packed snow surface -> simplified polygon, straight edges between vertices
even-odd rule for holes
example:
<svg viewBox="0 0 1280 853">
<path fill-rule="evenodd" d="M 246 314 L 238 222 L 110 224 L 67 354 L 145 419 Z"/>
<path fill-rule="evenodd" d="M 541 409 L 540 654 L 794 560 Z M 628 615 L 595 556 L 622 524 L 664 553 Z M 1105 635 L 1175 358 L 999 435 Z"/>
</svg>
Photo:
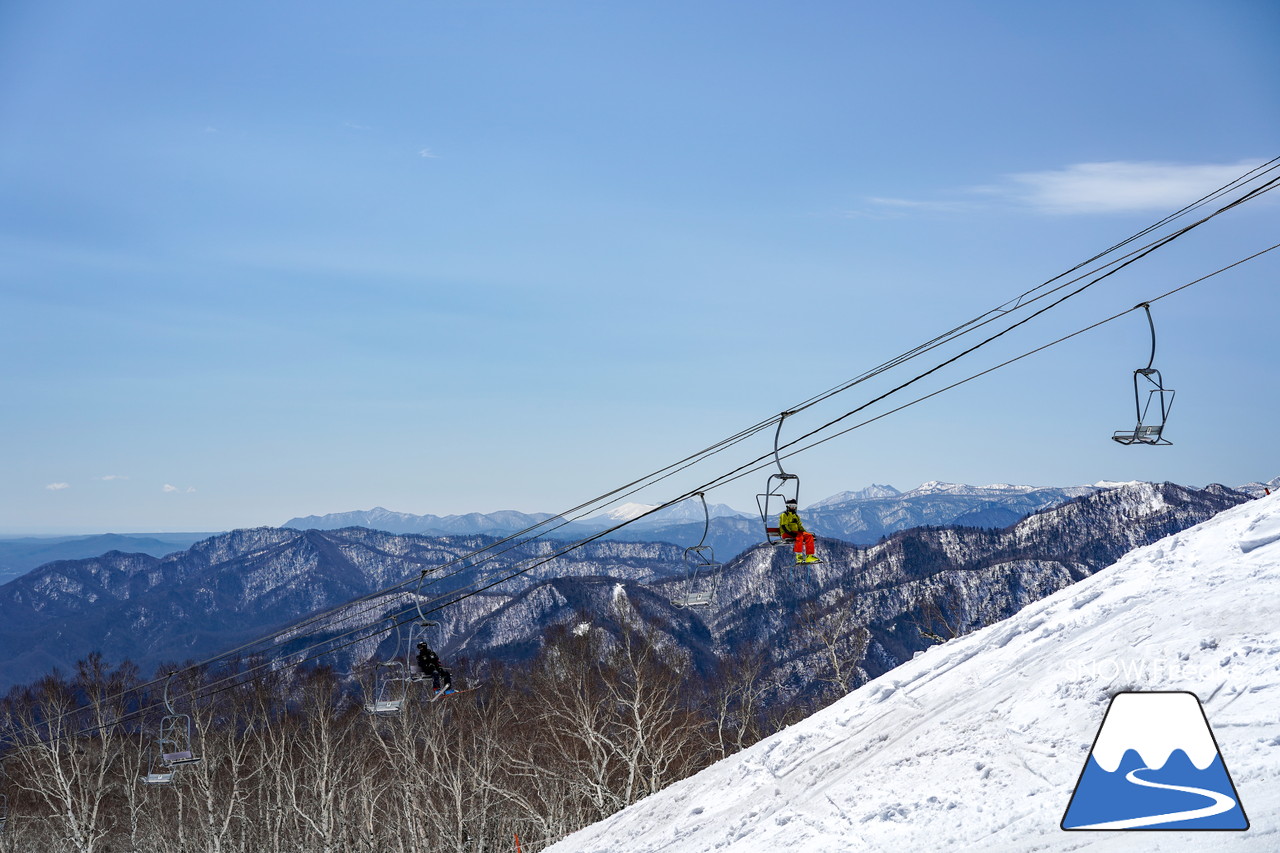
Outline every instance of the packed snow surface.
<svg viewBox="0 0 1280 853">
<path fill-rule="evenodd" d="M 1226 511 L 1212 520 L 1124 556 L 1118 563 L 988 628 L 933 648 L 796 725 L 548 848 L 555 853 L 693 853 L 707 850 L 740 853 L 954 850 L 1015 851 L 1123 851 L 1280 850 L 1280 493 Z M 1063 831 L 1060 823 L 1113 694 L 1143 691 L 1188 691 L 1198 696 L 1251 827 L 1245 831 Z"/>
</svg>

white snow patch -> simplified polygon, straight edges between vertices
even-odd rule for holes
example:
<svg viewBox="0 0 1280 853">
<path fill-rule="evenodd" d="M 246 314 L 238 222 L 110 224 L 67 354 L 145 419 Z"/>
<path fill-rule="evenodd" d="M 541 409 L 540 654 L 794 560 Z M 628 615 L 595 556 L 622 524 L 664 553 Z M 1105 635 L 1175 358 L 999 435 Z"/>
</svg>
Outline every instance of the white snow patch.
<svg viewBox="0 0 1280 853">
<path fill-rule="evenodd" d="M 1280 540 L 1280 512 L 1262 514 L 1252 522 L 1239 542 L 1242 552 L 1247 553 L 1274 543 Z"/>
<path fill-rule="evenodd" d="M 780 853 L 843 853 L 886 850 L 1119 851 L 1277 850 L 1280 844 L 1280 737 L 1275 709 L 1280 706 L 1280 549 L 1257 545 L 1242 553 L 1241 542 L 1275 541 L 1279 493 L 1226 511 L 1201 525 L 1126 555 L 1117 564 L 1028 607 L 1008 620 L 931 649 L 813 716 L 548 848 L 555 853 Z M 1059 825 L 1113 694 L 1134 690 L 1188 691 L 1198 695 L 1252 827 L 1245 832 L 1064 832 Z"/>
<path fill-rule="evenodd" d="M 655 509 L 657 505 L 650 505 L 628 502 L 610 510 L 597 514 L 593 518 L 609 519 L 623 521 L 629 521 L 637 518 Z"/>
</svg>

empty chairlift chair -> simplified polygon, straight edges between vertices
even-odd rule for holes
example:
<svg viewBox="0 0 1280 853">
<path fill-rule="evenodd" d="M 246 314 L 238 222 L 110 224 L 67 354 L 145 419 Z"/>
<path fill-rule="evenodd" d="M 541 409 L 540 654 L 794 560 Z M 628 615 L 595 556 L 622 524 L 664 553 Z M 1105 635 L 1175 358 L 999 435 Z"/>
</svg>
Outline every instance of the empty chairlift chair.
<svg viewBox="0 0 1280 853">
<path fill-rule="evenodd" d="M 376 716 L 386 716 L 398 714 L 402 709 L 407 695 L 408 675 L 406 659 L 400 657 L 403 644 L 403 628 L 396 614 L 389 618 L 392 624 L 392 633 L 395 638 L 395 652 L 392 658 L 380 661 L 374 666 L 373 681 L 365 707 L 367 712 Z"/>
<path fill-rule="evenodd" d="M 702 607 L 709 606 L 713 603 L 722 565 L 715 561 L 713 549 L 709 546 L 695 546 L 685 551 L 686 568 L 688 572 L 683 593 L 673 598 L 672 604 L 683 607 Z"/>
<path fill-rule="evenodd" d="M 171 672 L 165 684 L 164 701 L 166 712 L 160 723 L 159 734 L 156 740 L 156 752 L 149 758 L 148 773 L 141 778 L 145 784 L 166 785 L 172 783 L 177 768 L 183 765 L 199 763 L 202 759 L 194 750 L 192 722 L 189 715 L 177 713 L 170 700 L 169 685 L 175 673 Z"/>
<path fill-rule="evenodd" d="M 713 602 L 722 566 L 715 560 L 713 547 L 704 543 L 709 532 L 709 511 L 704 494 L 699 492 L 704 511 L 704 530 L 699 543 L 685 550 L 684 555 L 686 570 L 686 578 L 682 592 L 671 599 L 674 605 L 682 607 L 709 607 Z"/>
<path fill-rule="evenodd" d="M 406 697 L 407 680 L 404 662 L 398 659 L 379 662 L 376 666 L 374 676 L 373 698 L 365 704 L 365 711 L 378 716 L 396 715 L 402 710 Z"/>
<path fill-rule="evenodd" d="M 1138 306 L 1145 310 L 1151 333 L 1151 352 L 1147 366 L 1135 370 L 1133 374 L 1134 398 L 1137 422 L 1134 429 L 1117 431 L 1112 435 L 1112 440 L 1124 445 L 1142 444 L 1151 445 L 1172 445 L 1171 441 L 1164 438 L 1163 433 L 1176 391 L 1164 387 L 1163 380 L 1159 370 L 1153 367 L 1156 344 L 1155 328 L 1148 303 L 1142 303 Z"/>
</svg>

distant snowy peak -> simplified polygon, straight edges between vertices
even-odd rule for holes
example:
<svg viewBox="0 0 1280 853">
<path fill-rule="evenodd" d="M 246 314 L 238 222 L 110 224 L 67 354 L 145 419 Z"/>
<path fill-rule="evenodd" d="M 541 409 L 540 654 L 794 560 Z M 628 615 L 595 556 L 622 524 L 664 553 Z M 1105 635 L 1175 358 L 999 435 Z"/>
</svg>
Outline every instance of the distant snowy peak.
<svg viewBox="0 0 1280 853">
<path fill-rule="evenodd" d="M 1280 490 L 1280 476 L 1265 482 L 1255 481 L 1236 487 L 1236 490 L 1256 498 L 1263 497 L 1273 492 Z"/>
<path fill-rule="evenodd" d="M 376 507 L 370 510 L 344 512 L 293 518 L 280 526 L 297 530 L 336 530 L 351 527 L 358 527 L 400 534 L 417 533 L 436 535 L 466 535 L 476 533 L 505 534 L 522 530 L 552 517 L 550 513 L 535 513 L 529 514 L 508 510 L 485 514 L 477 513 L 444 516 L 411 514 L 391 511 L 381 507 Z"/>
<path fill-rule="evenodd" d="M 978 486 L 933 480 L 924 483 L 904 493 L 891 486 L 875 484 L 860 490 L 842 492 L 811 504 L 809 508 L 821 508 L 859 501 L 889 500 L 947 496 L 997 499 L 1022 496 L 1038 492 L 1050 492 L 1059 494 L 1064 498 L 1078 497 L 1120 485 L 1115 483 L 1061 487 L 1042 487 L 1001 483 Z"/>
<path fill-rule="evenodd" d="M 709 503 L 704 511 L 702 502 L 695 497 L 687 499 L 645 517 L 640 523 L 668 524 L 686 522 L 702 522 L 708 514 L 713 518 L 730 517 L 751 517 L 726 505 Z M 590 517 L 594 521 L 630 521 L 641 518 L 655 509 L 657 505 L 651 505 L 629 502 Z"/>
<path fill-rule="evenodd" d="M 379 506 L 366 511 L 351 511 L 294 518 L 280 526 L 296 529 L 337 529 L 349 526 L 361 526 L 373 529 L 384 529 L 385 525 L 399 526 L 421 520 L 421 516 L 392 511 Z"/>
<path fill-rule="evenodd" d="M 947 495 L 970 497 L 1002 497 L 1016 495 L 1023 495 L 1042 490 L 1042 487 L 1007 484 L 1003 483 L 979 486 L 975 486 L 937 481 L 929 481 L 908 492 L 903 493 L 903 497 Z M 1078 487 L 1055 488 L 1054 491 L 1069 493 L 1077 496 L 1096 491 L 1095 487 L 1080 486 Z"/>
<path fill-rule="evenodd" d="M 887 499 L 899 496 L 903 493 L 892 486 L 879 484 L 873 484 L 863 489 L 855 491 L 846 491 L 836 494 L 810 505 L 813 508 L 836 505 L 853 501 L 866 500 Z"/>
<path fill-rule="evenodd" d="M 628 502 L 610 510 L 600 513 L 592 517 L 620 521 L 630 521 L 640 517 L 655 509 L 657 505 L 648 505 L 632 502 Z"/>
<path fill-rule="evenodd" d="M 1012 492 L 1021 494 L 1031 491 L 1033 487 L 990 487 L 974 486 L 938 481 L 928 481 L 905 493 L 904 496 L 910 497 L 941 494 L 963 496 L 975 496 L 995 491 L 1006 493 Z"/>
</svg>

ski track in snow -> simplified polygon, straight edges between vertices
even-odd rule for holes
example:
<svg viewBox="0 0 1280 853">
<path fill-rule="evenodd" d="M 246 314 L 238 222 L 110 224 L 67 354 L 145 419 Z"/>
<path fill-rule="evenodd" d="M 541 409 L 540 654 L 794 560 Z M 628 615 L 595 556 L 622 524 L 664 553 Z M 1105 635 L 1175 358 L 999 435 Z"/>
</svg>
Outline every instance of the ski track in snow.
<svg viewBox="0 0 1280 853">
<path fill-rule="evenodd" d="M 1280 850 L 1280 639 L 1280 493 L 1225 511 L 1203 524 L 1130 553 L 1117 564 L 1032 605 L 1001 623 L 933 648 L 798 724 L 548 848 L 549 853 L 842 853 L 885 850 L 1088 851 Z M 1125 690 L 1187 690 L 1199 696 L 1251 827 L 1243 832 L 1065 832 L 1059 826 L 1112 695 Z"/>
</svg>

